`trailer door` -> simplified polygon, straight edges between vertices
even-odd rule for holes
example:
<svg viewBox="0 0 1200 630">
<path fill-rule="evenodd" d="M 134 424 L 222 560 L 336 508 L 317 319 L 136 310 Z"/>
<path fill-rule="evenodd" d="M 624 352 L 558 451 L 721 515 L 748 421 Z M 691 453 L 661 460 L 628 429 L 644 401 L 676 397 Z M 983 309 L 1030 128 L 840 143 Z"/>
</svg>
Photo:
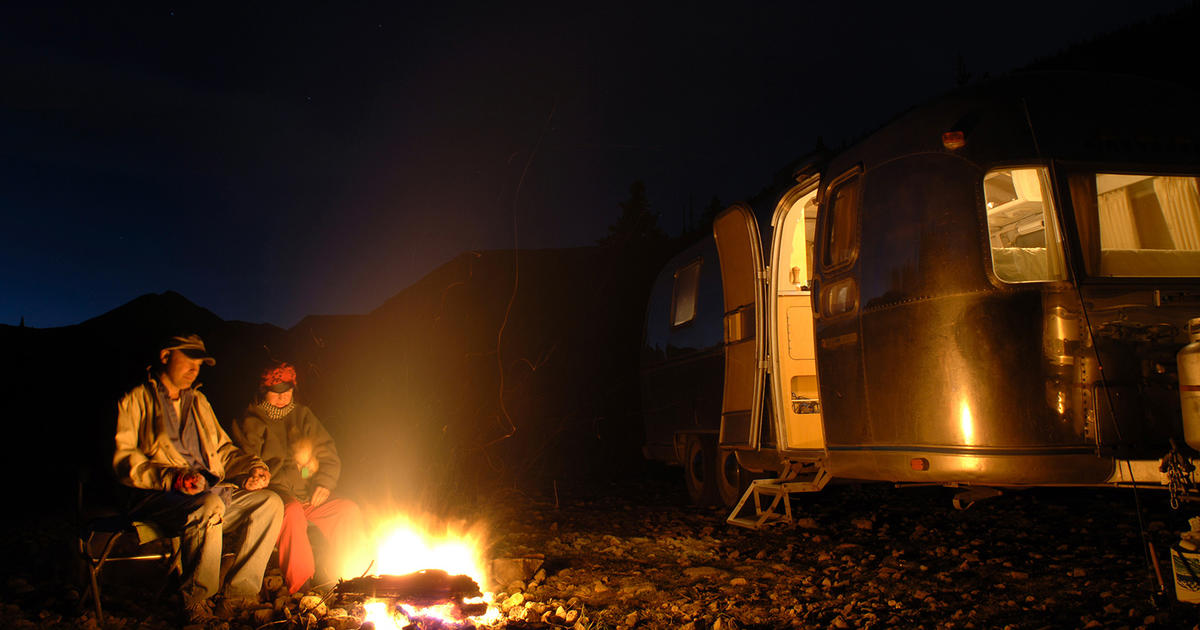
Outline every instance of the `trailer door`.
<svg viewBox="0 0 1200 630">
<path fill-rule="evenodd" d="M 818 209 L 817 203 L 818 177 L 814 176 L 804 180 L 781 199 L 773 221 L 772 277 L 767 321 L 770 351 L 772 399 L 777 432 L 783 448 L 817 457 L 824 454 L 825 443 L 820 404 L 814 341 L 812 299 L 813 255 Z"/>
<path fill-rule="evenodd" d="M 738 449 L 752 449 L 758 447 L 761 426 L 763 386 L 765 366 L 761 329 L 761 312 L 764 278 L 760 237 L 756 220 L 749 207 L 737 203 L 719 214 L 714 222 L 714 235 L 717 245 L 723 287 L 724 309 L 724 352 L 725 372 L 720 439 L 720 446 Z"/>
</svg>

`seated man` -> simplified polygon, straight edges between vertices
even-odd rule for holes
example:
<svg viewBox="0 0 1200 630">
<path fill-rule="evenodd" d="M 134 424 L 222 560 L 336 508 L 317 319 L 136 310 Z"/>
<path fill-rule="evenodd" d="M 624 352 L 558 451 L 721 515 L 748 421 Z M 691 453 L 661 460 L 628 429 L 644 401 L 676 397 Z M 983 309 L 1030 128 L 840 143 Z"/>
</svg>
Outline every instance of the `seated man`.
<svg viewBox="0 0 1200 630">
<path fill-rule="evenodd" d="M 363 534 L 360 510 L 354 502 L 330 496 L 338 482 L 341 464 L 333 439 L 310 409 L 294 400 L 297 378 L 295 368 L 287 363 L 278 363 L 266 369 L 261 377 L 258 399 L 231 428 L 234 440 L 246 452 L 260 456 L 271 468 L 271 489 L 282 497 L 285 505 L 285 516 L 279 542 L 279 560 L 289 592 L 295 593 L 308 583 L 310 587 L 327 587 L 337 575 L 326 575 L 312 583 L 317 567 L 307 531 L 309 523 L 315 524 L 333 548 L 333 556 L 342 559 L 360 550 Z"/>
<path fill-rule="evenodd" d="M 147 381 L 127 393 L 119 403 L 113 467 L 120 483 L 134 488 L 133 517 L 152 522 L 181 537 L 182 595 L 188 622 L 197 623 L 213 618 L 213 596 L 219 592 L 219 574 L 224 534 L 236 531 L 242 534 L 224 591 L 225 600 L 231 608 L 258 600 L 264 572 L 282 524 L 283 504 L 274 493 L 264 490 L 270 481 L 269 470 L 261 460 L 237 448 L 219 424 L 205 396 L 193 386 L 201 364 L 214 365 L 199 335 L 175 336 L 163 345 Z"/>
</svg>

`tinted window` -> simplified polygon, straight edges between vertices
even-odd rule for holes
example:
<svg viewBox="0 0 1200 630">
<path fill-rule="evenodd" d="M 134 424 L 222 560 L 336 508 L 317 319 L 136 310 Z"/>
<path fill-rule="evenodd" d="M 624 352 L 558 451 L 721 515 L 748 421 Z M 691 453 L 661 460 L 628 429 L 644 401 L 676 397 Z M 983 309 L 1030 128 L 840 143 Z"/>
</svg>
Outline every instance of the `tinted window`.
<svg viewBox="0 0 1200 630">
<path fill-rule="evenodd" d="M 693 320 L 695 316 L 699 273 L 701 268 L 702 259 L 698 259 L 676 271 L 674 277 L 671 318 L 672 326 L 680 326 Z"/>
<path fill-rule="evenodd" d="M 824 267 L 837 267 L 852 260 L 856 256 L 858 245 L 857 230 L 858 222 L 860 177 L 856 175 L 834 185 L 828 194 L 826 204 L 829 209 L 829 218 L 827 224 L 826 246 L 824 251 L 823 262 Z"/>
</svg>

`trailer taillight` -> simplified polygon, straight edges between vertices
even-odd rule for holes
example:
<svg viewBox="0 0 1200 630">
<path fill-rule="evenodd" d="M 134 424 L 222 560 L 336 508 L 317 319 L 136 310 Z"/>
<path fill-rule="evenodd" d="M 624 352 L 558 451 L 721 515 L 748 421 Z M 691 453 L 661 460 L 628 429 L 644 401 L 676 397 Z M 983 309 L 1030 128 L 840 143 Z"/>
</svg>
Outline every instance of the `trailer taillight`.
<svg viewBox="0 0 1200 630">
<path fill-rule="evenodd" d="M 930 464 L 928 459 L 922 458 L 914 458 L 910 460 L 910 466 L 912 470 L 917 471 L 925 471 L 929 470 Z"/>
</svg>

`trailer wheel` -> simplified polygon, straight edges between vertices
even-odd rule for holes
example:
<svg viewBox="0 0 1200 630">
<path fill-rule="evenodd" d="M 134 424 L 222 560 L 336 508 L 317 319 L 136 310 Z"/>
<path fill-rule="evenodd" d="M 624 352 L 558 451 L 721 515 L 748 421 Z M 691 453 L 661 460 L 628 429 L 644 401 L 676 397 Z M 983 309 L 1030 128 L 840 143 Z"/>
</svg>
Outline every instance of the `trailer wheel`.
<svg viewBox="0 0 1200 630">
<path fill-rule="evenodd" d="M 686 441 L 684 467 L 684 474 L 689 497 L 695 505 L 717 505 L 721 502 L 718 489 L 717 458 L 717 445 L 715 436 L 704 434 L 688 434 Z"/>
<path fill-rule="evenodd" d="M 716 469 L 718 473 L 718 492 L 724 506 L 732 508 L 737 504 L 748 487 L 753 477 L 752 473 L 741 466 L 737 459 L 735 451 L 731 449 L 722 448 L 718 451 Z"/>
</svg>

